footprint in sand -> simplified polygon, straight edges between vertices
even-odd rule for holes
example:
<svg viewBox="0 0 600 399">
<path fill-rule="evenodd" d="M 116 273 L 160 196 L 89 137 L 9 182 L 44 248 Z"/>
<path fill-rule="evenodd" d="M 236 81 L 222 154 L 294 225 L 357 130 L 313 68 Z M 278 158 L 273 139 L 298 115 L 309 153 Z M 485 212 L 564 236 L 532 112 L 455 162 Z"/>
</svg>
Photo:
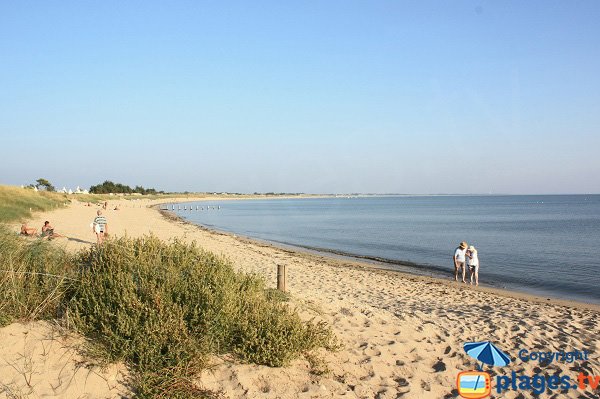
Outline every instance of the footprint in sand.
<svg viewBox="0 0 600 399">
<path fill-rule="evenodd" d="M 381 355 L 381 351 L 375 348 L 366 348 L 363 353 L 368 356 L 373 356 L 377 357 Z"/>
<path fill-rule="evenodd" d="M 358 364 L 362 365 L 367 364 L 371 362 L 371 357 L 367 356 L 366 357 L 358 362 Z"/>
<path fill-rule="evenodd" d="M 339 313 L 340 313 L 346 316 L 352 316 L 354 315 L 352 311 L 350 309 L 342 307 L 341 309 L 340 307 Z"/>
<path fill-rule="evenodd" d="M 392 379 L 398 384 L 398 387 L 404 387 L 409 386 L 409 382 L 404 378 L 399 376 Z"/>
<path fill-rule="evenodd" d="M 453 389 L 452 391 L 444 396 L 443 399 L 457 398 L 459 395 L 458 391 L 457 389 Z"/>
<path fill-rule="evenodd" d="M 435 372 L 441 372 L 446 370 L 446 366 L 444 362 L 440 359 L 432 366 L 432 367 Z"/>
<path fill-rule="evenodd" d="M 367 375 L 359 377 L 361 378 L 358 378 L 362 381 L 366 381 L 372 379 L 375 375 L 376 374 L 372 371 L 370 371 Z"/>
</svg>

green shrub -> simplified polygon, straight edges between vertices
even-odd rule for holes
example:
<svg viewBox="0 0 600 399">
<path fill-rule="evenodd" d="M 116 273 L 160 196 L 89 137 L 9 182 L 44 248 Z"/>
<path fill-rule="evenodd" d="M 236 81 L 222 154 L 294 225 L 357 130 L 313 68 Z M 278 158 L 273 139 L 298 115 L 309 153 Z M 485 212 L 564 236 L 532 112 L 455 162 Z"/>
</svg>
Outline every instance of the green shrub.
<svg viewBox="0 0 600 399">
<path fill-rule="evenodd" d="M 329 329 L 322 323 L 303 322 L 295 312 L 273 295 L 267 295 L 263 281 L 256 276 L 236 272 L 228 261 L 191 245 L 176 241 L 166 243 L 154 237 L 145 237 L 138 239 L 123 238 L 108 241 L 100 247 L 95 246 L 81 252 L 77 262 L 80 266 L 80 283 L 71 290 L 69 302 L 69 317 L 80 330 L 102 344 L 113 360 L 124 360 L 133 365 L 144 381 L 154 380 L 165 373 L 154 374 L 158 370 L 197 370 L 202 366 L 208 354 L 234 353 L 245 361 L 272 366 L 282 366 L 303 353 L 321 346 L 333 348 L 334 338 Z"/>
<path fill-rule="evenodd" d="M 336 345 L 333 336 L 330 331 L 323 322 L 314 324 L 303 322 L 297 314 L 293 312 L 284 304 L 270 302 L 262 299 L 246 302 L 244 316 L 235 327 L 235 334 L 233 344 L 233 352 L 246 361 L 276 367 L 284 366 L 305 352 L 322 346 L 332 350 Z"/>
</svg>

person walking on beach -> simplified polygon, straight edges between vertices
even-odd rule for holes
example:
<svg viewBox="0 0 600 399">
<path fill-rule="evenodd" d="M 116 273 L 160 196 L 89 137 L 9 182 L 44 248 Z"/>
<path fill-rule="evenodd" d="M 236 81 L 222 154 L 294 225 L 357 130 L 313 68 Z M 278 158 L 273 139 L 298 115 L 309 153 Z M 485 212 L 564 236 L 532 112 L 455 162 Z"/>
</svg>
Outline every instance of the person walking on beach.
<svg viewBox="0 0 600 399">
<path fill-rule="evenodd" d="M 458 281 L 458 272 L 462 267 L 462 282 L 466 284 L 466 271 L 465 267 L 466 255 L 466 251 L 468 246 L 466 242 L 462 241 L 456 249 L 453 257 L 455 270 L 454 275 L 455 273 L 455 281 Z"/>
<path fill-rule="evenodd" d="M 478 287 L 478 276 L 479 264 L 478 255 L 477 251 L 475 247 L 471 245 L 468 249 L 466 253 L 467 259 L 467 263 L 469 267 L 470 275 L 470 284 L 473 285 L 473 279 L 475 276 L 475 283 Z"/>
<path fill-rule="evenodd" d="M 103 242 L 105 235 L 107 232 L 107 225 L 108 225 L 106 217 L 102 215 L 102 211 L 98 209 L 97 214 L 92 224 L 92 228 L 97 237 L 97 243 L 99 246 Z"/>
</svg>

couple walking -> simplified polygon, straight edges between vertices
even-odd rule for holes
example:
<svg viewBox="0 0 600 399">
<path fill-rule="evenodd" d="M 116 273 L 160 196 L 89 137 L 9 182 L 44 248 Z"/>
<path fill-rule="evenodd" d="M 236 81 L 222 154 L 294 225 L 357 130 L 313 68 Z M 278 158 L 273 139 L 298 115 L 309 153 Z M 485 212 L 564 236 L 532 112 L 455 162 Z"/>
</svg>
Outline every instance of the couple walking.
<svg viewBox="0 0 600 399">
<path fill-rule="evenodd" d="M 462 269 L 462 282 L 466 284 L 466 266 L 469 265 L 470 275 L 470 284 L 473 284 L 473 280 L 475 279 L 475 284 L 478 285 L 478 277 L 479 263 L 477 251 L 474 246 L 470 246 L 464 241 L 459 244 L 455 251 L 454 258 L 454 265 L 455 269 L 454 273 L 455 277 L 455 281 L 458 281 L 458 277 L 459 269 Z"/>
</svg>

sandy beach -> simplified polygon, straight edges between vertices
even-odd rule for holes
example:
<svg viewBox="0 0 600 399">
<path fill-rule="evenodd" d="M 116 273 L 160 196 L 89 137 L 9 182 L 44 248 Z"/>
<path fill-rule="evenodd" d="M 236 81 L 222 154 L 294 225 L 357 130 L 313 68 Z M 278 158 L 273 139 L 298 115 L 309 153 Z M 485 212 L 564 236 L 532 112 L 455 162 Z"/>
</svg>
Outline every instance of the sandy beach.
<svg viewBox="0 0 600 399">
<path fill-rule="evenodd" d="M 151 233 L 164 240 L 176 237 L 189 242 L 195 241 L 205 249 L 229 258 L 239 270 L 262 275 L 271 287 L 276 286 L 276 268 L 278 264 L 287 266 L 287 287 L 292 296 L 292 303 L 306 319 L 314 318 L 328 322 L 344 347 L 337 352 L 321 352 L 325 365 L 321 373 L 312 373 L 307 360 L 298 360 L 288 367 L 276 369 L 263 366 L 241 364 L 228 357 L 214 359 L 214 366 L 198 377 L 198 384 L 232 398 L 457 398 L 456 381 L 458 372 L 476 369 L 476 362 L 463 351 L 463 342 L 492 340 L 514 360 L 508 367 L 485 368 L 491 375 L 517 373 L 521 375 L 568 375 L 574 381 L 579 371 L 600 376 L 600 328 L 598 324 L 599 306 L 532 296 L 485 288 L 477 288 L 453 282 L 374 269 L 367 264 L 288 250 L 227 234 L 209 231 L 165 216 L 152 206 L 159 202 L 141 199 L 133 201 L 111 201 L 106 213 L 110 235 L 135 237 Z M 63 334 L 49 323 L 36 322 L 28 325 L 14 324 L 0 330 L 0 398 L 24 397 L 97 398 L 128 396 L 125 385 L 126 371 L 122 365 L 113 365 L 105 369 L 85 364 L 77 350 L 80 338 Z M 39 229 L 45 220 L 49 220 L 57 232 L 66 236 L 55 240 L 55 244 L 73 251 L 96 242 L 90 226 L 98 207 L 76 202 L 65 208 L 34 216 L 28 224 Z M 571 363 L 555 361 L 549 365 L 519 359 L 518 354 L 523 349 L 543 352 L 588 350 L 590 359 Z M 598 397 L 599 391 L 589 388 L 551 392 L 559 397 Z M 534 397 L 531 390 L 509 390 L 498 395 L 492 392 L 492 396 L 509 398 Z M 121 209 L 112 210 L 117 203 Z M 483 270 L 480 279 L 486 280 Z"/>
</svg>

